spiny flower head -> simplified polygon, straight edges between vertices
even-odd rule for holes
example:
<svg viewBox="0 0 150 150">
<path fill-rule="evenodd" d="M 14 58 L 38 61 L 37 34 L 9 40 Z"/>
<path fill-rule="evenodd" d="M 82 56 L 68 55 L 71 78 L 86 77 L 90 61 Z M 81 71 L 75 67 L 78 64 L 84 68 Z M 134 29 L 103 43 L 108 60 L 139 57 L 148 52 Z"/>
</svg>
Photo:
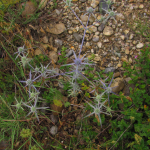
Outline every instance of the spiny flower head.
<svg viewBox="0 0 150 150">
<path fill-rule="evenodd" d="M 109 6 L 113 3 L 112 0 L 107 0 L 106 2 Z M 108 6 L 108 8 L 109 8 L 109 7 Z"/>
<path fill-rule="evenodd" d="M 34 81 L 40 77 L 40 75 L 34 79 L 32 79 L 32 76 L 31 71 L 30 69 L 29 77 L 30 78 L 25 81 L 21 81 L 19 82 L 26 83 L 26 86 L 24 87 L 28 86 L 29 88 L 29 93 L 31 91 L 31 87 L 33 87 L 37 92 L 37 90 L 33 84 Z"/>
<path fill-rule="evenodd" d="M 24 45 L 23 47 L 18 47 L 18 51 L 13 54 L 19 53 L 18 54 L 15 59 L 18 59 L 16 58 L 22 54 L 23 56 L 25 52 L 26 54 L 26 49 L 24 49 Z"/>
<path fill-rule="evenodd" d="M 24 45 L 23 47 L 19 47 L 18 50 L 18 52 L 22 53 L 24 50 Z"/>
<path fill-rule="evenodd" d="M 100 109 L 99 108 L 95 108 L 94 111 L 94 113 L 98 115 L 99 113 L 100 115 Z"/>
<path fill-rule="evenodd" d="M 32 84 L 32 80 L 31 79 L 27 79 L 26 84 L 27 86 L 31 86 Z"/>
<path fill-rule="evenodd" d="M 28 90 L 29 94 L 29 99 L 30 101 L 28 103 L 36 99 L 39 99 L 39 97 L 38 97 L 40 93 L 39 91 L 35 91 L 34 93 L 33 89 L 31 92 L 29 91 Z"/>
<path fill-rule="evenodd" d="M 107 84 L 101 81 L 103 80 L 97 80 L 100 81 L 102 83 L 103 87 L 101 87 L 105 90 L 105 94 L 106 92 L 108 96 L 108 101 L 110 105 L 109 94 L 111 93 L 116 94 L 114 95 L 118 95 L 111 90 L 114 88 L 118 86 L 112 87 L 111 88 L 111 84 L 114 78 L 114 74 L 108 86 L 105 85 Z M 106 81 L 107 80 L 109 76 L 104 80 Z"/>
<path fill-rule="evenodd" d="M 112 10 L 108 9 L 110 10 L 104 10 L 106 9 L 101 8 L 105 11 L 107 11 L 105 12 L 109 15 L 108 16 L 106 20 L 110 19 L 108 18 L 112 18 L 112 19 L 116 21 L 114 22 L 117 22 L 115 18 L 115 16 L 118 14 L 114 12 L 112 7 Z"/>
<path fill-rule="evenodd" d="M 96 97 L 92 97 L 96 100 L 97 103 L 98 101 L 98 105 L 102 100 L 102 99 L 106 99 L 104 98 L 103 97 L 103 96 L 105 92 L 101 93 L 103 94 L 97 94 L 96 92 Z"/>
<path fill-rule="evenodd" d="M 40 93 L 41 92 L 30 92 L 30 98 L 36 98 Z"/>
<path fill-rule="evenodd" d="M 105 104 L 107 100 L 106 100 L 102 102 L 100 102 L 100 103 L 95 105 L 95 106 L 91 104 L 88 102 L 87 101 L 88 105 L 89 105 L 94 109 L 93 112 L 88 115 L 83 118 L 85 118 L 94 114 L 96 114 L 98 117 L 102 128 L 102 123 L 100 115 L 102 113 L 107 115 L 111 115 L 108 113 L 103 111 L 102 108 L 105 107 L 105 108 L 107 107 L 103 104 Z"/>
<path fill-rule="evenodd" d="M 86 13 L 85 12 L 84 17 L 87 13 L 88 14 L 90 15 L 88 16 L 93 15 L 93 16 L 96 20 L 96 18 L 94 14 L 95 9 L 91 8 L 93 7 L 88 7 Z"/>
<path fill-rule="evenodd" d="M 16 107 L 18 109 L 16 110 L 22 109 L 23 110 L 22 106 L 21 108 L 22 103 L 22 99 L 19 103 L 18 100 L 15 98 L 17 97 L 14 97 L 17 103 L 16 105 L 10 105 Z"/>
<path fill-rule="evenodd" d="M 84 61 L 85 57 L 84 59 L 85 55 L 81 58 L 78 56 L 77 58 L 77 56 L 74 51 L 73 51 L 75 59 L 74 60 L 73 59 L 74 63 L 62 65 L 62 66 L 73 65 L 77 66 L 86 65 L 94 65 L 89 63 L 83 62 L 81 61 Z"/>
<path fill-rule="evenodd" d="M 80 86 L 78 85 L 76 81 L 75 82 L 73 78 L 69 83 L 70 83 L 70 87 L 69 85 L 70 89 L 68 91 L 70 92 L 69 96 L 76 96 L 81 90 L 80 91 Z"/>
<path fill-rule="evenodd" d="M 74 62 L 69 64 L 61 65 L 63 66 L 67 66 L 71 65 L 75 68 L 74 69 L 73 71 L 77 73 L 77 72 L 82 71 L 82 70 L 85 66 L 86 65 L 93 65 L 95 64 L 91 64 L 83 61 L 85 61 L 85 57 L 84 59 L 85 55 L 81 58 L 79 56 L 77 57 L 74 51 L 73 51 L 75 59 L 73 60 Z"/>
<path fill-rule="evenodd" d="M 54 73 L 54 69 L 50 70 L 52 69 L 48 69 L 48 67 L 50 63 L 46 66 L 43 66 L 41 63 L 41 67 L 39 73 L 41 73 L 41 77 L 46 78 L 47 78 L 48 75 L 52 73 L 53 75 Z"/>
<path fill-rule="evenodd" d="M 94 11 L 95 10 L 91 7 L 87 8 L 87 10 L 88 13 L 93 13 Z"/>
<path fill-rule="evenodd" d="M 31 58 L 27 58 L 27 54 L 26 56 L 24 55 L 22 56 L 21 57 L 21 61 L 18 63 L 21 63 L 23 66 L 24 67 L 33 59 Z"/>
<path fill-rule="evenodd" d="M 31 113 L 35 113 L 35 115 L 38 121 L 39 121 L 38 115 L 37 114 L 37 110 L 40 109 L 45 109 L 50 107 L 39 107 L 35 106 L 37 105 L 37 100 L 39 99 L 35 99 L 34 105 L 32 105 L 30 106 L 24 103 L 22 104 L 24 105 L 29 108 L 30 108 L 30 111 L 27 115 L 27 116 L 31 114 Z"/>
<path fill-rule="evenodd" d="M 112 107 L 107 106 L 106 108 L 106 112 L 107 112 L 112 116 L 111 112 L 114 111 L 110 108 Z"/>
<path fill-rule="evenodd" d="M 66 5 L 64 6 L 70 7 L 74 5 L 72 3 L 71 4 L 72 0 L 65 0 L 67 1 L 62 0 L 64 1 Z"/>
</svg>

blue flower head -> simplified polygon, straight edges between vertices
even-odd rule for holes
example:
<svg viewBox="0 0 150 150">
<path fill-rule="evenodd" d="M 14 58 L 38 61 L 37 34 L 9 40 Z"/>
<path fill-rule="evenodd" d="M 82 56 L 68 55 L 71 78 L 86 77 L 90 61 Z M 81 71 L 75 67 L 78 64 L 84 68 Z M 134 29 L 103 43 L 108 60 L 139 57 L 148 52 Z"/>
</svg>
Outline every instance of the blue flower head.
<svg viewBox="0 0 150 150">
<path fill-rule="evenodd" d="M 83 57 L 85 57 L 85 55 L 81 58 L 80 59 L 80 55 L 77 57 L 74 51 L 73 51 L 75 59 L 73 60 L 74 62 L 69 64 L 61 65 L 64 66 L 69 66 L 69 65 L 73 66 L 74 69 L 72 69 L 72 73 L 73 72 L 77 75 L 81 74 L 81 72 L 86 66 L 87 65 L 95 65 L 84 61 L 87 60 Z"/>
</svg>

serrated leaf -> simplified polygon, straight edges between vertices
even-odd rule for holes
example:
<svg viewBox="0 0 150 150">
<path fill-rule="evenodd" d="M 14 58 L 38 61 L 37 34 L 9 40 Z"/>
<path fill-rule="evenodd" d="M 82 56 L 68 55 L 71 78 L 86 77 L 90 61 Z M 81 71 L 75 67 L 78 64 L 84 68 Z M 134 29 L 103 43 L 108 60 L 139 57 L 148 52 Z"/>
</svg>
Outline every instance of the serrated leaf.
<svg viewBox="0 0 150 150">
<path fill-rule="evenodd" d="M 70 106 L 70 104 L 71 103 L 67 102 L 63 105 L 66 107 Z"/>
</svg>

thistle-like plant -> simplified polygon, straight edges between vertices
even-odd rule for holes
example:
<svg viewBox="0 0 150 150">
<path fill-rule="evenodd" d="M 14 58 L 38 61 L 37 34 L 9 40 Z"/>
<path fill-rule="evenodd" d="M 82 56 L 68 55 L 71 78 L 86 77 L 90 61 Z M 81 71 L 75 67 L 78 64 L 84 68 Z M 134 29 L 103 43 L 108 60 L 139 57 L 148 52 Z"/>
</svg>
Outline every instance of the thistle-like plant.
<svg viewBox="0 0 150 150">
<path fill-rule="evenodd" d="M 112 115 L 108 113 L 103 111 L 103 109 L 102 111 L 103 107 L 107 108 L 106 107 L 104 104 L 107 102 L 107 98 L 106 100 L 102 102 L 97 102 L 99 103 L 94 105 L 96 106 L 94 106 L 88 102 L 86 101 L 88 104 L 89 105 L 94 109 L 93 112 L 86 116 L 84 118 L 88 117 L 94 114 L 98 116 L 101 127 L 102 127 L 102 123 L 101 119 L 100 114 L 103 114 L 101 113 L 108 115 Z"/>
<path fill-rule="evenodd" d="M 30 101 L 26 103 L 28 103 L 34 100 L 35 99 L 39 99 L 39 97 L 38 97 L 40 93 L 39 91 L 35 91 L 31 90 L 33 91 L 28 91 L 29 93 L 29 99 Z"/>
<path fill-rule="evenodd" d="M 113 18 L 111 19 L 115 20 L 116 24 L 117 22 L 115 18 L 115 16 L 118 14 L 114 12 L 112 7 L 112 10 L 109 9 L 107 10 L 103 8 L 102 8 L 105 12 L 106 10 L 106 12 L 108 15 L 109 16 L 105 19 L 108 20 L 109 18 Z"/>
<path fill-rule="evenodd" d="M 78 67 L 78 68 L 82 65 L 91 65 L 93 64 L 82 62 L 84 60 L 85 54 L 81 59 L 78 55 L 78 58 L 77 56 L 74 51 L 73 51 L 75 59 L 74 60 L 73 59 L 74 63 L 62 65 L 63 66 L 74 65 Z"/>
<path fill-rule="evenodd" d="M 40 92 L 39 91 L 35 91 L 29 92 L 28 90 L 29 94 L 29 100 L 31 100 L 26 103 L 29 103 L 34 100 L 37 99 L 44 100 L 46 100 L 40 97 L 39 96 Z"/>
<path fill-rule="evenodd" d="M 84 29 L 84 33 L 78 56 L 76 54 L 73 50 L 73 53 L 75 58 L 72 63 L 63 65 L 63 66 L 67 66 L 71 65 L 72 66 L 71 71 L 66 73 L 58 74 L 54 68 L 52 69 L 48 69 L 49 64 L 46 66 L 41 65 L 40 69 L 39 67 L 33 68 L 29 63 L 31 59 L 32 58 L 27 58 L 27 55 L 25 55 L 26 50 L 25 52 L 24 46 L 18 48 L 18 52 L 14 54 L 18 53 L 17 57 L 16 58 L 20 55 L 21 59 L 20 63 L 22 63 L 24 68 L 27 64 L 33 69 L 32 73 L 33 71 L 35 73 L 34 78 L 36 79 L 32 79 L 31 70 L 30 71 L 29 77 L 30 78 L 25 81 L 19 81 L 27 84 L 26 85 L 25 87 L 28 86 L 29 88 L 28 93 L 29 91 L 29 102 L 25 103 L 22 104 L 30 109 L 30 111 L 27 115 L 27 116 L 31 114 L 31 113 L 35 113 L 35 115 L 39 121 L 38 115 L 37 114 L 37 110 L 40 109 L 45 109 L 49 107 L 37 107 L 37 102 L 39 98 L 39 92 L 32 83 L 38 79 L 38 78 L 43 79 L 44 83 L 46 83 L 45 79 L 53 77 L 60 75 L 65 75 L 70 77 L 71 76 L 69 90 L 67 90 L 71 93 L 69 95 L 75 96 L 81 91 L 79 86 L 77 82 L 80 77 L 82 77 L 89 81 L 93 86 L 94 87 L 95 87 L 92 82 L 87 79 L 82 73 L 82 72 L 85 68 L 86 70 L 88 65 L 95 65 L 90 63 L 89 62 L 87 58 L 85 58 L 85 54 L 82 58 L 80 56 L 83 46 L 85 35 L 87 30 L 90 30 L 90 27 L 94 25 L 94 24 L 88 27 L 88 22 L 91 15 L 93 15 L 96 20 L 96 18 L 94 14 L 95 9 L 91 7 L 89 7 L 84 15 L 88 14 L 88 20 L 85 26 L 74 11 L 73 11 L 71 7 L 73 6 L 72 1 L 73 0 L 63 0 L 66 4 L 67 8 L 69 8 L 74 14 L 80 22 L 82 25 Z M 104 104 L 108 101 L 110 104 L 109 98 L 109 94 L 112 93 L 112 89 L 110 86 L 113 78 L 108 86 L 100 80 L 99 80 L 101 84 L 102 82 L 103 87 L 102 87 L 105 91 L 101 94 L 97 94 L 97 92 L 95 97 L 93 97 L 95 104 L 96 105 L 93 105 L 88 102 L 87 103 L 94 109 L 92 113 L 86 116 L 90 116 L 94 114 L 98 115 L 101 126 L 102 126 L 100 115 L 102 113 L 109 115 L 110 115 L 111 109 Z M 99 20 L 97 21 L 104 21 L 106 22 L 109 18 L 113 18 L 116 22 L 115 18 L 116 13 L 112 10 L 108 9 L 110 10 L 105 10 L 107 14 L 108 12 L 108 17 L 106 17 L 106 15 Z M 108 100 L 106 100 L 102 98 L 105 93 L 108 94 Z M 111 4 L 111 0 L 107 0 L 107 4 L 109 5 Z M 29 106 L 27 104 L 32 102 L 32 104 L 34 99 L 34 104 Z M 30 89 L 33 87 L 35 89 Z M 16 107 L 20 107 L 19 105 Z M 105 107 L 105 111 L 103 111 L 104 109 Z M 37 77 L 35 76 L 38 75 Z"/>
<path fill-rule="evenodd" d="M 18 56 L 21 56 L 21 54 L 24 55 L 24 53 L 26 53 L 26 51 L 27 49 L 24 49 L 24 46 L 23 47 L 18 47 L 18 51 L 13 54 L 17 54 L 16 58 L 15 59 L 17 59 L 18 58 Z M 18 53 L 18 54 L 17 53 Z"/>
<path fill-rule="evenodd" d="M 70 94 L 67 96 L 75 96 L 81 91 L 80 88 L 80 87 L 76 81 L 75 82 L 73 78 L 70 82 L 69 80 L 70 85 L 69 88 L 71 89 L 68 90 Z"/>
<path fill-rule="evenodd" d="M 47 73 L 50 71 L 47 69 L 50 63 L 46 66 L 46 67 L 41 64 L 41 68 L 39 72 L 40 74 L 41 72 L 41 77 L 45 78 L 49 75 Z"/>
<path fill-rule="evenodd" d="M 38 71 L 41 75 L 41 77 L 45 78 L 49 77 L 47 76 L 50 75 L 55 76 L 53 75 L 57 74 L 56 69 L 55 68 L 49 69 L 48 68 L 48 67 L 50 63 L 46 66 L 46 67 L 41 64 L 41 67 L 39 71 Z"/>
<path fill-rule="evenodd" d="M 93 98 L 95 100 L 99 107 L 100 102 L 101 104 L 102 99 L 106 99 L 104 98 L 103 97 L 105 93 L 104 91 L 103 93 L 99 94 L 97 94 L 97 92 L 95 97 L 90 97 Z"/>
<path fill-rule="evenodd" d="M 35 104 L 30 106 L 24 103 L 22 104 L 24 105 L 29 108 L 30 108 L 30 112 L 28 113 L 26 117 L 30 115 L 31 113 L 35 113 L 35 115 L 38 121 L 39 121 L 39 118 L 37 114 L 37 110 L 40 109 L 45 109 L 50 107 L 39 107 L 35 106 L 37 105 L 37 99 L 38 101 L 37 97 L 34 102 L 34 103 Z"/>
<path fill-rule="evenodd" d="M 118 95 L 111 90 L 116 87 L 118 86 L 112 87 L 110 87 L 112 82 L 114 78 L 114 74 L 108 86 L 106 86 L 106 83 L 105 83 L 100 80 L 97 81 L 100 81 L 102 83 L 103 87 L 102 87 L 105 91 L 105 92 L 108 96 L 108 101 L 110 106 L 109 94 L 112 93 L 116 95 Z M 104 80 L 105 82 L 107 80 L 109 76 Z"/>
<path fill-rule="evenodd" d="M 31 58 L 27 58 L 28 53 L 25 57 L 24 53 L 22 57 L 21 55 L 21 61 L 17 63 L 24 65 L 22 66 L 25 67 L 28 63 L 29 65 L 29 62 L 33 59 Z"/>
<path fill-rule="evenodd" d="M 40 71 L 40 67 L 35 66 L 37 67 L 33 68 L 33 71 L 31 71 L 35 73 L 34 78 Z"/>
<path fill-rule="evenodd" d="M 108 5 L 108 9 L 113 2 L 112 0 L 106 0 L 108 1 L 105 0 Z"/>
<path fill-rule="evenodd" d="M 20 81 L 18 82 L 26 83 L 26 86 L 24 87 L 28 86 L 29 88 L 29 93 L 31 91 L 31 87 L 32 87 L 37 91 L 38 91 L 33 84 L 33 82 L 41 76 L 42 75 L 40 75 L 34 79 L 32 81 L 32 76 L 31 71 L 30 69 L 29 77 L 30 78 L 25 81 Z"/>
<path fill-rule="evenodd" d="M 63 0 L 64 1 L 66 5 L 64 5 L 70 8 L 72 6 L 73 6 L 72 2 L 71 4 L 72 0 L 65 0 L 67 1 Z"/>
<path fill-rule="evenodd" d="M 75 65 L 73 69 L 71 68 L 72 71 L 67 73 L 68 75 L 69 73 L 69 77 L 76 81 L 76 80 L 81 78 L 81 74 L 78 74 L 80 73 L 76 70 L 75 66 L 76 67 Z"/>
<path fill-rule="evenodd" d="M 42 79 L 44 84 L 45 84 L 49 87 L 46 82 L 48 81 L 44 79 L 47 79 L 53 77 L 55 77 L 59 75 L 58 73 L 57 75 L 57 72 L 55 68 L 49 69 L 48 68 L 48 67 L 50 63 L 46 66 L 43 66 L 42 63 L 40 68 L 36 68 L 37 71 L 36 72 L 37 75 L 39 73 Z M 47 76 L 52 75 L 49 77 Z"/>
<path fill-rule="evenodd" d="M 77 57 L 74 51 L 73 51 L 75 59 L 73 60 L 74 62 L 69 64 L 61 65 L 64 66 L 69 66 L 69 65 L 73 66 L 74 70 L 73 68 L 74 76 L 75 77 L 79 77 L 79 75 L 84 67 L 86 66 L 84 65 L 93 65 L 95 64 L 91 64 L 87 62 L 84 62 L 85 58 L 84 59 L 85 55 L 81 58 L 79 56 Z"/>
<path fill-rule="evenodd" d="M 99 94 L 97 94 L 97 92 L 95 97 L 92 97 L 98 105 L 99 107 L 102 102 L 102 100 L 107 100 L 105 99 L 107 98 L 103 98 L 103 97 L 105 93 L 104 91 L 103 93 Z M 108 106 L 105 105 L 104 107 L 106 108 L 106 112 L 108 112 L 111 116 L 111 113 L 112 109 Z M 105 102 L 106 102 L 107 101 L 105 101 Z"/>
<path fill-rule="evenodd" d="M 18 54 L 15 59 L 17 59 L 18 56 L 22 54 L 22 56 L 25 52 L 24 46 L 22 47 L 18 47 L 18 51 L 13 54 L 17 54 L 18 52 Z"/>
<path fill-rule="evenodd" d="M 84 13 L 84 17 L 86 14 L 89 14 L 90 17 L 91 15 L 96 19 L 95 15 L 94 14 L 95 9 L 91 8 L 93 7 L 88 7 L 85 14 Z"/>
<path fill-rule="evenodd" d="M 10 105 L 16 107 L 18 111 L 20 109 L 25 110 L 21 107 L 22 103 L 22 99 L 19 103 L 18 100 L 15 98 L 17 97 L 14 97 L 16 101 L 16 105 Z"/>
</svg>

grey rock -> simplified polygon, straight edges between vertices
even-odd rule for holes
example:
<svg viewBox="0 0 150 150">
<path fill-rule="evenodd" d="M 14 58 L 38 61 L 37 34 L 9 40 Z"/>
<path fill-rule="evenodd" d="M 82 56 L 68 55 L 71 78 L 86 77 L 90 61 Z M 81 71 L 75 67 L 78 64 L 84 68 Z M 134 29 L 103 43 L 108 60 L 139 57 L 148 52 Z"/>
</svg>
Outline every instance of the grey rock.
<svg viewBox="0 0 150 150">
<path fill-rule="evenodd" d="M 140 49 L 141 48 L 145 45 L 142 43 L 140 43 L 136 45 L 136 48 Z"/>
<path fill-rule="evenodd" d="M 98 42 L 99 40 L 99 36 L 95 35 L 94 35 L 92 40 L 95 42 Z"/>
<path fill-rule="evenodd" d="M 52 114 L 50 116 L 51 121 L 55 124 L 58 122 L 58 117 Z"/>
<path fill-rule="evenodd" d="M 116 19 L 117 21 L 122 20 L 124 20 L 126 18 L 122 15 L 124 14 L 118 13 L 116 15 Z"/>
<path fill-rule="evenodd" d="M 121 57 L 121 53 L 114 52 L 115 55 L 119 57 Z"/>
<path fill-rule="evenodd" d="M 56 14 L 59 15 L 60 15 L 61 12 L 57 9 L 55 9 Z"/>
<path fill-rule="evenodd" d="M 115 68 L 113 67 L 108 67 L 110 68 L 105 68 L 104 74 L 105 72 L 106 74 L 110 72 L 114 72 L 115 70 Z"/>
<path fill-rule="evenodd" d="M 98 31 L 102 32 L 104 30 L 105 24 L 104 23 L 100 23 L 102 24 L 98 27 Z"/>
<path fill-rule="evenodd" d="M 119 52 L 121 50 L 116 46 L 112 49 L 114 49 L 114 51 Z"/>
<path fill-rule="evenodd" d="M 58 127 L 57 126 L 53 126 L 50 128 L 50 132 L 52 135 L 56 135 L 58 131 Z"/>
<path fill-rule="evenodd" d="M 100 42 L 98 42 L 97 45 L 99 48 L 102 48 L 102 43 Z"/>
<path fill-rule="evenodd" d="M 74 33 L 73 35 L 75 39 L 77 42 L 81 42 L 82 38 L 82 35 L 78 34 L 79 33 Z"/>
<path fill-rule="evenodd" d="M 62 44 L 62 40 L 58 39 L 55 39 L 55 43 L 57 46 L 61 46 Z"/>
<path fill-rule="evenodd" d="M 73 55 L 73 50 L 70 50 L 66 55 L 65 57 L 69 57 Z"/>
</svg>

